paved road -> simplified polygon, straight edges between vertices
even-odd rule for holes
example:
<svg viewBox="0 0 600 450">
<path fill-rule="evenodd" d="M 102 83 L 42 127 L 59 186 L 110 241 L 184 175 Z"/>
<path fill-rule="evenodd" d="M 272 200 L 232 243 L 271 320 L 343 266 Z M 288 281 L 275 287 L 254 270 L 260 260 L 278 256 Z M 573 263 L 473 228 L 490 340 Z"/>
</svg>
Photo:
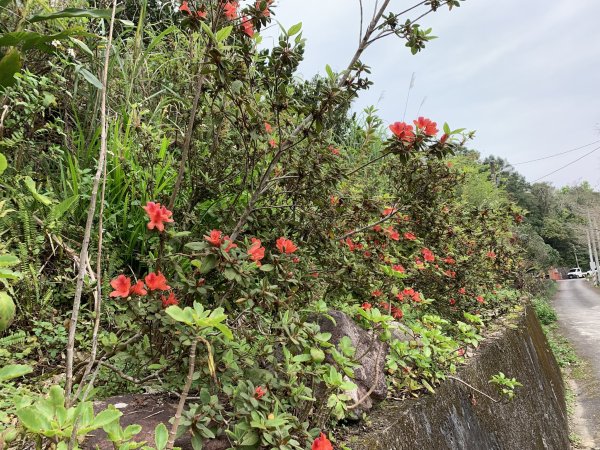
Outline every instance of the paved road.
<svg viewBox="0 0 600 450">
<path fill-rule="evenodd" d="M 577 396 L 577 403 L 575 413 L 574 430 L 582 439 L 583 448 L 589 448 L 600 449 L 600 290 L 591 286 L 586 280 L 564 280 L 558 282 L 559 290 L 553 301 L 562 333 L 569 339 L 578 355 L 584 362 L 574 380 L 573 387 Z"/>
</svg>

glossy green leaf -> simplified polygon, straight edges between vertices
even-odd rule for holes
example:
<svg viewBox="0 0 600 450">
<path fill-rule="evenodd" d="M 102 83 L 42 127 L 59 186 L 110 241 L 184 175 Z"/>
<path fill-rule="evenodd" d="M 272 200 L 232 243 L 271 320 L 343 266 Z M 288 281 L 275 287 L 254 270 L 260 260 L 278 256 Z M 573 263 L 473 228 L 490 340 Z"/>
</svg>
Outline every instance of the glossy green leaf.
<svg viewBox="0 0 600 450">
<path fill-rule="evenodd" d="M 0 174 L 1 176 L 6 169 L 7 169 L 8 165 L 7 159 L 6 158 L 4 154 L 0 153 Z M 1 87 L 1 83 L 0 85 Z"/>
<path fill-rule="evenodd" d="M 21 59 L 21 55 L 18 50 L 13 48 L 6 53 L 0 60 L 0 90 L 15 83 L 14 75 L 20 71 L 22 63 Z M 0 161 L 0 174 L 6 169 L 6 165 L 2 170 L 2 161 Z M 4 164 L 6 164 L 6 160 L 2 154 L 2 159 L 4 159 Z"/>
<path fill-rule="evenodd" d="M 103 85 L 99 79 L 87 69 L 81 66 L 78 66 L 77 70 L 76 68 L 76 73 L 81 74 L 85 80 L 93 86 L 100 90 L 101 90 L 103 89 Z"/>
<path fill-rule="evenodd" d="M 300 22 L 296 24 L 292 26 L 291 26 L 287 32 L 288 36 L 292 36 L 296 34 L 301 31 L 302 27 L 302 22 Z"/>
<path fill-rule="evenodd" d="M 0 267 L 10 267 L 15 265 L 19 263 L 20 260 L 16 256 L 8 254 L 4 254 L 6 255 L 0 255 Z"/>
<path fill-rule="evenodd" d="M 32 372 L 34 370 L 30 366 L 26 365 L 17 364 L 13 365 L 8 365 L 0 368 L 0 382 L 3 382 L 26 375 Z"/>
<path fill-rule="evenodd" d="M 162 423 L 161 423 L 155 427 L 155 441 L 156 449 L 159 450 L 163 450 L 166 446 L 168 438 L 168 432 L 166 426 Z"/>
<path fill-rule="evenodd" d="M 93 18 L 109 20 L 112 14 L 112 9 L 90 9 L 72 8 L 68 8 L 63 10 L 48 14 L 35 15 L 29 18 L 29 22 L 33 23 L 36 22 L 62 18 Z M 123 8 L 117 8 L 117 11 L 121 11 Z"/>
<path fill-rule="evenodd" d="M 187 307 L 183 309 L 175 305 L 173 305 L 168 307 L 165 311 L 170 317 L 179 322 L 184 323 L 190 326 L 194 325 L 194 321 L 193 312 L 191 308 Z"/>
<path fill-rule="evenodd" d="M 49 198 L 43 195 L 38 193 L 36 187 L 35 183 L 31 177 L 27 176 L 26 178 L 25 176 L 24 182 L 26 186 L 31 193 L 34 198 L 34 199 L 38 201 L 46 206 L 49 206 L 52 202 Z"/>
</svg>

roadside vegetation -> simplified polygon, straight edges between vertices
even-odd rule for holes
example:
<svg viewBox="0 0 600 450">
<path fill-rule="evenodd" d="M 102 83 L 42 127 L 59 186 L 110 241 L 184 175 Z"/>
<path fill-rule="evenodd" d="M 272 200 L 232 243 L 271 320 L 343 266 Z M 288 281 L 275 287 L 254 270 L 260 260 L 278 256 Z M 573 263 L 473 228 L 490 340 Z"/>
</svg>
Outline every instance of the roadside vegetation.
<svg viewBox="0 0 600 450">
<path fill-rule="evenodd" d="M 391 349 L 385 361 L 387 394 L 397 400 L 429 393 L 464 361 L 465 350 L 477 347 L 490 321 L 514 309 L 526 293 L 538 292 L 541 274 L 558 259 L 567 260 L 568 232 L 548 243 L 569 217 L 551 201 L 543 211 L 535 210 L 539 189 L 467 148 L 472 132 L 445 124 L 443 118 L 416 117 L 385 124 L 373 108 L 354 113 L 351 102 L 371 85 L 369 68 L 360 62 L 370 45 L 381 39 L 395 39 L 414 55 L 432 39 L 431 30 L 410 19 L 462 5 L 457 1 L 419 3 L 419 9 L 393 12 L 385 1 L 364 30 L 361 42 L 346 69 L 302 81 L 296 74 L 305 50 L 301 24 L 283 26 L 273 46 L 263 44 L 260 32 L 274 25 L 275 5 L 267 0 L 245 3 L 212 1 L 162 5 L 130 1 L 120 8 L 96 9 L 82 2 L 59 12 L 43 2 L 0 1 L 0 444 L 13 448 L 78 448 L 87 433 L 103 428 L 116 449 L 173 448 L 175 436 L 188 435 L 197 450 L 211 440 L 223 440 L 232 448 L 331 449 L 338 420 L 359 418 L 354 411 L 364 400 L 349 397 L 360 356 L 349 338 L 335 342 L 313 322 L 334 310 L 342 312 Z M 120 412 L 113 408 L 93 413 L 91 400 L 119 394 L 157 392 L 178 397 L 178 409 L 170 425 L 157 426 L 153 442 L 136 442 L 139 426 L 120 427 Z M 535 308 L 549 327 L 553 314 L 537 299 Z M 495 383 L 513 389 L 517 381 L 500 374 Z"/>
</svg>

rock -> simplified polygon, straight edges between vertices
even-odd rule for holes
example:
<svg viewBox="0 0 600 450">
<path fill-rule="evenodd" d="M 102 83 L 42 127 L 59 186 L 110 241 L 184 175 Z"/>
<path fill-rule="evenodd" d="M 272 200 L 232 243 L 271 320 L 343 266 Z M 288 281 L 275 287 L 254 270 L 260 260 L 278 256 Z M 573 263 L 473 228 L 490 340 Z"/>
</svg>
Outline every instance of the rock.
<svg viewBox="0 0 600 450">
<path fill-rule="evenodd" d="M 164 394 L 133 394 L 111 397 L 94 403 L 94 409 L 96 414 L 112 404 L 123 413 L 119 422 L 124 429 L 127 425 L 136 424 L 142 426 L 142 431 L 133 438 L 138 442 L 146 441 L 149 446 L 154 446 L 154 431 L 156 426 L 161 423 L 165 424 L 169 431 L 171 426 L 169 421 L 175 414 L 177 406 L 177 401 Z M 114 448 L 103 430 L 96 430 L 87 436 L 82 448 L 86 450 L 113 450 Z M 203 450 L 223 450 L 229 447 L 227 440 L 216 439 L 203 444 Z M 192 450 L 191 440 L 188 435 L 184 435 L 175 441 L 175 445 L 183 450 Z"/>
<path fill-rule="evenodd" d="M 371 394 L 355 411 L 358 413 L 370 410 L 375 402 L 384 400 L 387 395 L 387 389 L 385 377 L 385 361 L 388 350 L 388 345 L 380 341 L 370 333 L 360 327 L 348 316 L 342 312 L 333 310 L 328 313 L 335 321 L 335 323 L 326 316 L 318 316 L 312 320 L 319 325 L 322 332 L 329 332 L 332 336 L 329 342 L 336 346 L 344 336 L 349 337 L 356 351 L 355 356 L 360 365 L 354 369 L 354 377 L 353 382 L 357 385 L 357 389 L 346 393 L 357 402 L 367 394 L 373 387 Z"/>
</svg>

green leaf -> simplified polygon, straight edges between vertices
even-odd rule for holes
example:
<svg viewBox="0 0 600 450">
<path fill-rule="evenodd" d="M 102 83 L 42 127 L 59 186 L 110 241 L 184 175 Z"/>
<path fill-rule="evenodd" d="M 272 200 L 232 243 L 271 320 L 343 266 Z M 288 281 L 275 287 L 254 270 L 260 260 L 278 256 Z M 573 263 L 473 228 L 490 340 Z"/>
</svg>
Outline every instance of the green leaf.
<svg viewBox="0 0 600 450">
<path fill-rule="evenodd" d="M 26 178 L 25 176 L 24 182 L 26 186 L 31 193 L 34 198 L 34 199 L 38 201 L 46 206 L 49 206 L 52 202 L 49 198 L 43 195 L 38 193 L 36 187 L 35 183 L 31 177 L 27 176 Z"/>
<path fill-rule="evenodd" d="M 166 447 L 168 436 L 168 432 L 166 426 L 162 423 L 161 423 L 155 427 L 155 443 L 157 450 L 162 450 Z"/>
<path fill-rule="evenodd" d="M 184 245 L 184 247 L 189 249 L 193 251 L 199 251 L 204 249 L 207 247 L 207 243 L 203 242 L 189 242 Z"/>
<path fill-rule="evenodd" d="M 191 308 L 187 307 L 183 309 L 175 305 L 173 305 L 168 307 L 165 311 L 170 317 L 179 322 L 184 323 L 190 326 L 194 325 L 194 321 L 193 312 Z"/>
<path fill-rule="evenodd" d="M 22 275 L 21 274 L 20 272 L 17 272 L 7 269 L 0 268 L 0 279 L 4 278 L 5 279 L 11 279 L 15 280 L 20 279 Z"/>
<path fill-rule="evenodd" d="M 51 209 L 50 213 L 50 217 L 52 220 L 56 220 L 60 218 L 68 211 L 75 207 L 79 199 L 79 195 L 75 195 L 64 200 L 60 203 L 56 205 Z"/>
<path fill-rule="evenodd" d="M 208 255 L 203 259 L 201 264 L 199 268 L 199 272 L 202 274 L 205 274 L 209 272 L 216 267 L 218 262 L 218 257 L 217 259 L 216 255 Z"/>
<path fill-rule="evenodd" d="M 274 268 L 274 266 L 270 264 L 264 264 L 259 267 L 261 271 L 268 272 L 272 271 Z"/>
<path fill-rule="evenodd" d="M 99 79 L 87 69 L 80 65 L 76 67 L 76 71 L 74 72 L 81 74 L 85 80 L 98 89 L 101 90 L 103 89 L 103 86 Z"/>
<path fill-rule="evenodd" d="M 311 348 L 310 351 L 311 356 L 313 361 L 319 363 L 325 360 L 325 354 L 322 349 L 315 348 Z"/>
<path fill-rule="evenodd" d="M 288 36 L 292 36 L 296 34 L 301 31 L 302 27 L 302 22 L 299 22 L 288 29 L 287 34 Z"/>
<path fill-rule="evenodd" d="M 51 429 L 51 425 L 50 418 L 45 417 L 45 415 L 40 413 L 40 411 L 34 406 L 30 406 L 17 411 L 16 414 L 20 421 L 22 425 L 30 431 L 36 433 L 40 433 L 46 430 Z"/>
<path fill-rule="evenodd" d="M 50 388 L 49 393 L 49 397 L 48 397 L 52 405 L 56 407 L 60 406 L 64 406 L 65 400 L 64 394 L 64 390 L 59 386 L 55 385 Z"/>
<path fill-rule="evenodd" d="M 295 356 L 291 359 L 295 362 L 307 362 L 312 360 L 312 356 L 309 354 L 300 354 Z"/>
<path fill-rule="evenodd" d="M 68 8 L 63 10 L 48 14 L 31 16 L 28 21 L 32 23 L 46 20 L 62 18 L 96 18 L 110 20 L 112 13 L 111 9 L 90 9 Z M 124 8 L 117 8 L 117 12 L 121 11 Z"/>
<path fill-rule="evenodd" d="M 31 49 L 37 49 L 49 53 L 53 53 L 57 50 L 50 43 L 55 40 L 61 41 L 72 35 L 87 36 L 97 38 L 94 34 L 82 31 L 77 28 L 73 29 L 68 29 L 59 33 L 44 35 L 36 32 L 22 31 L 18 31 L 7 33 L 0 35 L 0 47 L 6 46 L 10 47 L 11 46 L 20 47 L 23 52 Z"/>
<path fill-rule="evenodd" d="M 8 51 L 0 60 L 0 90 L 6 87 L 13 85 L 15 81 L 14 76 L 16 73 L 20 71 L 22 63 L 21 59 L 21 55 L 18 50 L 13 48 Z M 2 170 L 2 163 L 0 160 L 0 175 L 6 167 L 6 166 Z M 6 164 L 6 160 L 2 154 L 5 164 Z"/>
<path fill-rule="evenodd" d="M 23 376 L 32 372 L 33 368 L 27 365 L 16 364 L 14 365 L 8 365 L 0 368 L 0 382 L 4 382 L 9 380 Z"/>
<path fill-rule="evenodd" d="M 233 29 L 233 26 L 228 26 L 221 29 L 216 33 L 215 37 L 217 41 L 217 42 L 221 42 L 227 39 L 231 33 Z"/>
<path fill-rule="evenodd" d="M 19 263 L 20 259 L 13 255 L 8 254 L 6 255 L 0 255 L 0 267 L 8 267 L 13 266 Z"/>
<path fill-rule="evenodd" d="M 93 420 L 91 425 L 95 428 L 101 428 L 118 419 L 123 414 L 119 410 L 111 408 L 100 412 Z"/>
<path fill-rule="evenodd" d="M 85 53 L 89 56 L 94 56 L 93 53 L 89 47 L 82 41 L 78 39 L 71 37 L 70 40 L 72 42 L 77 46 Z"/>
<path fill-rule="evenodd" d="M 1 176 L 6 169 L 7 169 L 8 165 L 8 163 L 6 158 L 1 152 L 0 155 L 0 174 Z M 0 82 L 0 86 L 2 86 L 1 81 Z M 0 73 L 2 73 L 1 70 Z"/>
</svg>

